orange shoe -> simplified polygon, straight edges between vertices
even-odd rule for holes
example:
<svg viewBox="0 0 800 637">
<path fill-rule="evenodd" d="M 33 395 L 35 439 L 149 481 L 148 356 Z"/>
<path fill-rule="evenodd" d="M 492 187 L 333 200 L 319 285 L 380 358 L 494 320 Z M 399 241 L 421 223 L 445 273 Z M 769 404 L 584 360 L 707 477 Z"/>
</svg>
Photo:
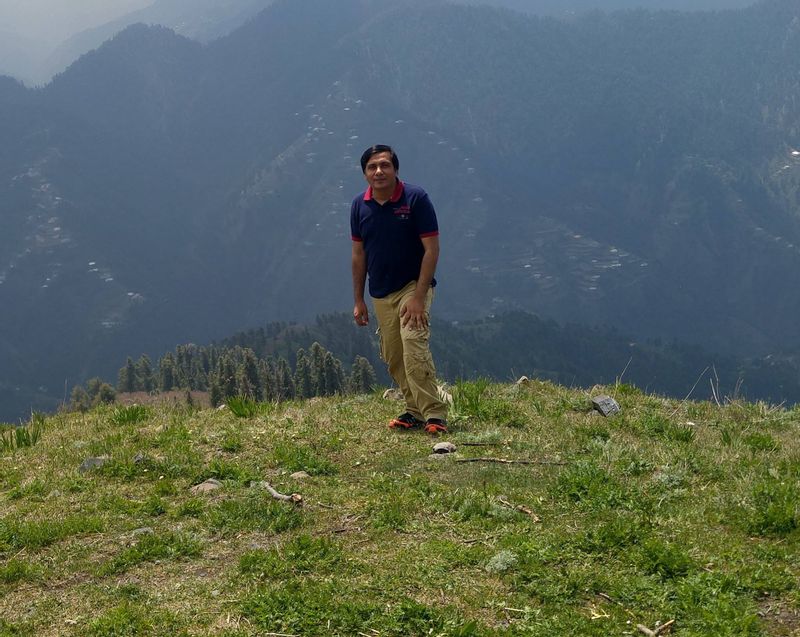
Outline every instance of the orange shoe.
<svg viewBox="0 0 800 637">
<path fill-rule="evenodd" d="M 425 424 L 424 428 L 425 432 L 434 435 L 445 434 L 449 432 L 446 426 L 446 421 L 436 418 L 429 418 Z"/>
<path fill-rule="evenodd" d="M 425 423 L 410 413 L 407 412 L 391 420 L 389 424 L 389 428 L 406 429 L 410 429 L 420 427 L 422 427 Z"/>
</svg>

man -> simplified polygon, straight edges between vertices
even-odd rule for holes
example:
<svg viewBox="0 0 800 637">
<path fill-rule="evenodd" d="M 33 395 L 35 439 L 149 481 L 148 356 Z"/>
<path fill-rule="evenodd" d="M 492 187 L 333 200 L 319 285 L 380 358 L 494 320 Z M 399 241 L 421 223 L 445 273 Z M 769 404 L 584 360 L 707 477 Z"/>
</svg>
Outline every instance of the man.
<svg viewBox="0 0 800 637">
<path fill-rule="evenodd" d="M 366 150 L 361 157 L 361 166 L 369 188 L 353 200 L 351 211 L 352 257 L 352 273 L 355 305 L 353 311 L 355 322 L 360 326 L 366 326 L 370 320 L 364 297 L 367 274 L 369 278 L 369 291 L 378 322 L 382 357 L 405 399 L 406 412 L 391 421 L 389 427 L 407 429 L 419 427 L 432 434 L 446 433 L 447 404 L 440 399 L 436 383 L 435 369 L 429 348 L 429 312 L 436 283 L 434 276 L 439 254 L 438 225 L 435 212 L 428 196 L 422 188 L 401 182 L 398 177 L 399 161 L 391 146 L 375 145 Z"/>
</svg>

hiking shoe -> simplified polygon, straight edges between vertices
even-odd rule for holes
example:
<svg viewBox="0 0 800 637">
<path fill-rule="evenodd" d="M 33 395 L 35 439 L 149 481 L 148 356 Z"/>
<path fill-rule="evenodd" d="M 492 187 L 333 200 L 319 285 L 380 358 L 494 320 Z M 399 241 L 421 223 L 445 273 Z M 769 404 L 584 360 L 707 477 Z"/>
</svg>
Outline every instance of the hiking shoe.
<svg viewBox="0 0 800 637">
<path fill-rule="evenodd" d="M 390 421 L 389 428 L 409 429 L 423 426 L 425 423 L 408 412 L 406 412 Z"/>
<path fill-rule="evenodd" d="M 444 434 L 448 433 L 448 430 L 446 426 L 446 421 L 436 418 L 429 418 L 425 424 L 424 428 L 425 432 L 433 435 Z"/>
</svg>

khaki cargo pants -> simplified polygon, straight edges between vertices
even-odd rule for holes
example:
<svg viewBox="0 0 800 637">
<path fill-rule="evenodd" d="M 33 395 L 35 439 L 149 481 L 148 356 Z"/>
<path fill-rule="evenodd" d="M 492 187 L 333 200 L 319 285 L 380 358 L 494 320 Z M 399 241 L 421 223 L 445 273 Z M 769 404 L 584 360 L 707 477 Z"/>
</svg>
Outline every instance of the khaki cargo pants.
<svg viewBox="0 0 800 637">
<path fill-rule="evenodd" d="M 429 347 L 430 329 L 419 330 L 401 326 L 400 310 L 413 295 L 416 288 L 416 281 L 412 281 L 402 289 L 383 298 L 372 298 L 374 308 L 379 327 L 378 332 L 380 336 L 381 356 L 388 366 L 389 373 L 400 389 L 405 399 L 407 411 L 422 421 L 435 417 L 446 421 L 447 413 L 447 405 L 440 399 L 436 383 L 436 373 Z M 428 316 L 433 298 L 433 288 L 426 294 L 425 309 Z"/>
</svg>

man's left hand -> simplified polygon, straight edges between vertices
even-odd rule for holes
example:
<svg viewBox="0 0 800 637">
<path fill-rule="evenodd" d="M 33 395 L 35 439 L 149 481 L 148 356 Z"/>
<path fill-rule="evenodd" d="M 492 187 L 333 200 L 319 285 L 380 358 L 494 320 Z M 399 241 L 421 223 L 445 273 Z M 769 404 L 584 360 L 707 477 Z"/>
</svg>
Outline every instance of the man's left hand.
<svg viewBox="0 0 800 637">
<path fill-rule="evenodd" d="M 400 314 L 402 327 L 408 326 L 412 329 L 421 330 L 428 328 L 428 318 L 425 310 L 425 306 L 424 302 L 412 296 L 401 309 Z"/>
</svg>

